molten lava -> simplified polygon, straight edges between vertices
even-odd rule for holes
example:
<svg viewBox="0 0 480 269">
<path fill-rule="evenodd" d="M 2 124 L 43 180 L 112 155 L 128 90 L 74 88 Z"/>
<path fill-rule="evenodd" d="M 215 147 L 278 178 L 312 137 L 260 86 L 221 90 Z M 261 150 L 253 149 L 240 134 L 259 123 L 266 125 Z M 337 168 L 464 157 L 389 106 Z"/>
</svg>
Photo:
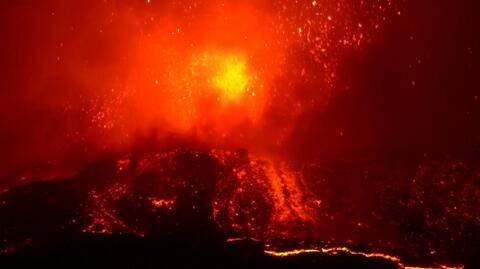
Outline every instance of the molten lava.
<svg viewBox="0 0 480 269">
<path fill-rule="evenodd" d="M 213 80 L 214 82 L 214 86 L 221 92 L 223 97 L 230 101 L 234 101 L 239 99 L 248 90 L 247 87 L 250 79 L 246 69 L 246 64 L 244 60 L 233 57 L 228 57 L 221 60 L 218 67 L 218 70 Z M 251 95 L 255 96 L 254 91 Z"/>
</svg>

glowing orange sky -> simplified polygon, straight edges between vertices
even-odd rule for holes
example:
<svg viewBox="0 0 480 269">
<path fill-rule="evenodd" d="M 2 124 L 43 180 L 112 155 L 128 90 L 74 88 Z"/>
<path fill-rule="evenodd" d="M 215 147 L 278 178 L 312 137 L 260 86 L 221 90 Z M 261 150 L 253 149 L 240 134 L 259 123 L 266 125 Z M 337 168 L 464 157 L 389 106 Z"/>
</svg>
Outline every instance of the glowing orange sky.
<svg viewBox="0 0 480 269">
<path fill-rule="evenodd" d="M 306 112 L 325 107 L 335 86 L 337 67 L 344 54 L 367 47 L 370 40 L 389 17 L 400 15 L 403 0 L 353 1 L 289 1 L 224 1 L 214 0 L 192 1 L 104 1 L 100 3 L 38 4 L 38 9 L 20 22 L 32 35 L 30 44 L 36 44 L 35 49 L 29 47 L 20 53 L 29 66 L 18 77 L 30 78 L 19 81 L 17 86 L 25 90 L 13 96 L 8 103 L 22 103 L 25 107 L 44 112 L 45 123 L 39 124 L 36 135 L 11 146 L 15 156 L 10 156 L 7 161 L 47 159 L 54 162 L 61 162 L 66 159 L 93 158 L 100 152 L 127 150 L 146 137 L 153 138 L 160 145 L 168 145 L 168 137 L 182 137 L 210 147 L 245 148 L 255 151 L 272 154 L 280 148 L 295 128 L 297 119 Z M 23 117 L 35 117 L 28 109 L 16 112 L 21 116 L 5 117 L 6 122 Z M 55 132 L 50 127 L 50 122 L 57 122 Z M 28 13 L 19 6 L 19 12 Z"/>
<path fill-rule="evenodd" d="M 304 2 L 286 1 L 272 3 L 268 1 L 209 1 L 163 4 L 152 1 L 146 4 L 144 13 L 133 13 L 129 10 L 115 9 L 113 20 L 123 16 L 121 24 L 140 24 L 142 30 L 125 50 L 131 59 L 125 65 L 127 75 L 120 84 L 94 113 L 101 113 L 101 118 L 94 117 L 96 122 L 106 135 L 109 142 L 115 141 L 124 145 L 131 141 L 130 137 L 140 133 L 148 133 L 152 127 L 171 133 L 192 135 L 202 142 L 216 146 L 247 147 L 253 150 L 260 147 L 270 148 L 280 145 L 294 125 L 295 118 L 311 108 L 324 106 L 327 102 L 335 79 L 335 67 L 341 54 L 348 48 L 361 48 L 365 41 L 386 16 L 397 12 L 396 6 L 388 1 L 374 5 L 356 5 L 343 1 L 324 1 Z M 316 86 L 315 93 L 310 94 L 313 98 L 295 97 L 304 95 L 297 84 L 314 82 Z M 309 64 L 294 58 L 299 48 L 308 52 Z M 282 114 L 283 120 L 273 125 L 266 113 Z M 370 13 L 369 17 L 357 16 L 356 9 L 364 10 Z M 168 12 L 158 16 L 155 12 L 159 5 Z"/>
</svg>

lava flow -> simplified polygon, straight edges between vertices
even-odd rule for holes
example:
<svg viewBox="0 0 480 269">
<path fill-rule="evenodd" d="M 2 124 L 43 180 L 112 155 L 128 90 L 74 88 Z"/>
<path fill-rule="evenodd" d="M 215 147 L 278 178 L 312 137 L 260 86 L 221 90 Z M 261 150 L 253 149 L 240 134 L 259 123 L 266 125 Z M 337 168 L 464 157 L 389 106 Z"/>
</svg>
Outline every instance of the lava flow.
<svg viewBox="0 0 480 269">
<path fill-rule="evenodd" d="M 0 108 L 0 216 L 8 216 L 0 220 L 0 259 L 25 255 L 23 251 L 46 250 L 84 240 L 133 240 L 148 244 L 169 241 L 183 252 L 185 240 L 196 249 L 204 243 L 207 253 L 225 254 L 219 248 L 248 244 L 239 254 L 250 255 L 275 268 L 298 260 L 281 260 L 294 256 L 314 264 L 334 256 L 352 263 L 381 261 L 375 268 L 463 268 L 475 265 L 480 239 L 480 146 L 477 38 L 472 32 L 474 4 L 422 3 L 406 0 L 248 0 L 244 1 L 220 0 L 164 1 L 156 0 L 42 1 L 29 0 L 0 4 L 2 45 Z M 256 244 L 261 245 L 260 254 L 254 252 Z M 455 42 L 445 38 L 454 35 Z"/>
</svg>

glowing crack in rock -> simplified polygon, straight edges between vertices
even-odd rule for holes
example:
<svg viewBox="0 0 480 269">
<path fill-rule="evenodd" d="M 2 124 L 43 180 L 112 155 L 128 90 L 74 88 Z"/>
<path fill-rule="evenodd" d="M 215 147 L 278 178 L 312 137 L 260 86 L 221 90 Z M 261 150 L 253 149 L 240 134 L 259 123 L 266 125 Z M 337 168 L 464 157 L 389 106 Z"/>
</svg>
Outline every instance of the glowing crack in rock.
<svg viewBox="0 0 480 269">
<path fill-rule="evenodd" d="M 344 254 L 348 254 L 362 256 L 368 258 L 378 258 L 390 261 L 398 265 L 399 268 L 404 269 L 462 269 L 465 267 L 462 265 L 454 266 L 440 265 L 432 267 L 411 266 L 405 265 L 399 257 L 389 255 L 381 253 L 370 253 L 366 252 L 354 251 L 346 247 L 333 247 L 331 248 L 323 248 L 301 249 L 296 249 L 284 251 L 266 250 L 264 252 L 269 255 L 279 257 L 285 257 L 313 253 L 319 253 L 333 255 Z"/>
</svg>

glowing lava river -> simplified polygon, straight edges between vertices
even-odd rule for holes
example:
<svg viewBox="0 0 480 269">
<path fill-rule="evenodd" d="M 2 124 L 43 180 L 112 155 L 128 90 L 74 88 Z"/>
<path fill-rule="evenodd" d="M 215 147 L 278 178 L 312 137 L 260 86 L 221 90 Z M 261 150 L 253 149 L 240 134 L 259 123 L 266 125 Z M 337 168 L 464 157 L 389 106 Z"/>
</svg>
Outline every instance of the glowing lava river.
<svg viewBox="0 0 480 269">
<path fill-rule="evenodd" d="M 480 245 L 480 123 L 478 35 L 472 33 L 478 17 L 472 4 L 445 1 L 375 0 L 244 0 L 170 0 L 38 1 L 28 0 L 1 2 L 0 125 L 0 268 L 40 267 L 53 268 L 160 268 L 165 267 L 238 268 L 477 268 Z"/>
</svg>

